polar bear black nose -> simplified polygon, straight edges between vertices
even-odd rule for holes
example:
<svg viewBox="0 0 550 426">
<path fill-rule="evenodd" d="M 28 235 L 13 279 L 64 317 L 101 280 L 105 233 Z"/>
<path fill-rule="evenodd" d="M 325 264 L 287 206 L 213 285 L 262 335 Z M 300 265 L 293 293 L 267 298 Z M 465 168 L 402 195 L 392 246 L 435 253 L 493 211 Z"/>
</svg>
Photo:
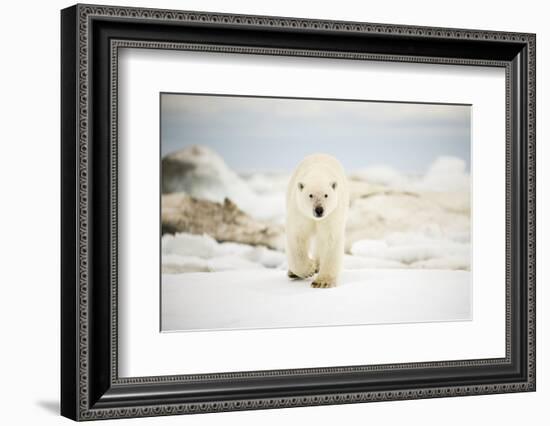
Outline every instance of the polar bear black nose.
<svg viewBox="0 0 550 426">
<path fill-rule="evenodd" d="M 314 212 L 316 217 L 322 217 L 324 210 L 322 206 L 317 206 L 316 208 L 315 206 Z"/>
</svg>

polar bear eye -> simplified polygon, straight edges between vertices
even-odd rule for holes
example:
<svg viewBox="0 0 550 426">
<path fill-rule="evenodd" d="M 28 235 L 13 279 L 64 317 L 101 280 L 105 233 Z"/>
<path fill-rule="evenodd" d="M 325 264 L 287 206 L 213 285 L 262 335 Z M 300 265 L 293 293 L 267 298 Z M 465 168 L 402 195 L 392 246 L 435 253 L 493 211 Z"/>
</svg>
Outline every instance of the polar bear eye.
<svg viewBox="0 0 550 426">
<path fill-rule="evenodd" d="M 328 194 L 324 194 L 324 197 L 327 198 L 328 198 Z"/>
<path fill-rule="evenodd" d="M 311 194 L 309 194 L 309 198 L 313 198 L 313 195 Z"/>
</svg>

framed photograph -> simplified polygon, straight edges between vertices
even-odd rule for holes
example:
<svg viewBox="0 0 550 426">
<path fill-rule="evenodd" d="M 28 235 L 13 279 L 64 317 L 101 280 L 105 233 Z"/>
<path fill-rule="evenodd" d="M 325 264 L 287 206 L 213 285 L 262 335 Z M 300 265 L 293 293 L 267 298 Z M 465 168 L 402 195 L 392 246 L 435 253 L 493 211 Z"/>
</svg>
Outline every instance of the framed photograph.
<svg viewBox="0 0 550 426">
<path fill-rule="evenodd" d="M 61 414 L 74 420 L 84 420 L 535 391 L 535 34 L 531 34 L 86 5 L 76 5 L 61 11 L 62 87 L 62 151 Z"/>
</svg>

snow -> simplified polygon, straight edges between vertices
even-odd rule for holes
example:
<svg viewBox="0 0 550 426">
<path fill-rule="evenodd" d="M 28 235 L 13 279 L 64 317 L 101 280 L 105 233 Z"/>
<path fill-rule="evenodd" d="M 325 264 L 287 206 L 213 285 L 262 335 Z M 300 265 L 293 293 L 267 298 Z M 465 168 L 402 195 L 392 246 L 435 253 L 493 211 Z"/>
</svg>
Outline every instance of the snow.
<svg viewBox="0 0 550 426">
<path fill-rule="evenodd" d="M 360 269 L 365 269 L 380 268 L 384 269 L 397 268 L 404 268 L 408 266 L 396 261 L 373 257 L 345 255 L 343 265 L 343 269 L 347 270 Z"/>
<path fill-rule="evenodd" d="M 235 201 L 248 196 L 250 189 L 239 177 L 235 172 L 228 167 L 222 157 L 213 150 L 208 147 L 200 145 L 194 145 L 166 156 L 167 164 L 174 163 L 179 164 L 182 170 L 177 170 L 173 167 L 166 167 L 163 173 L 163 192 L 175 192 L 184 191 L 190 195 L 214 201 L 223 201 L 224 197 L 229 197 Z"/>
<path fill-rule="evenodd" d="M 219 243 L 208 235 L 196 235 L 185 233 L 179 233 L 174 235 L 170 234 L 163 235 L 161 244 L 162 250 L 162 273 L 167 274 L 173 274 L 189 272 L 212 272 L 230 270 L 269 268 L 276 268 L 283 269 L 286 265 L 286 258 L 284 253 L 261 246 L 256 247 L 244 244 L 229 242 Z"/>
<path fill-rule="evenodd" d="M 201 272 L 163 276 L 162 297 L 162 331 L 171 331 L 299 327 L 339 325 L 379 324 L 445 321 L 471 321 L 471 274 L 464 271 L 434 270 L 374 269 L 347 270 L 342 273 L 340 286 L 328 289 L 315 289 L 310 287 L 310 280 L 294 281 L 287 278 L 285 271 L 273 269 L 252 269 L 211 273 Z"/>
<path fill-rule="evenodd" d="M 470 250 L 469 235 L 459 233 L 447 235 L 435 228 L 429 228 L 420 232 L 394 232 L 381 239 L 365 239 L 356 241 L 351 245 L 350 254 L 345 254 L 343 266 L 345 270 L 381 268 L 385 269 L 398 268 L 470 270 Z M 219 243 L 208 235 L 196 235 L 185 233 L 167 234 L 162 236 L 162 271 L 166 274 L 173 274 L 191 272 L 214 272 L 218 271 L 265 268 L 272 269 L 287 269 L 286 253 L 263 247 L 230 242 Z"/>
<path fill-rule="evenodd" d="M 408 181 L 406 176 L 390 166 L 384 165 L 378 165 L 356 171 L 350 174 L 350 178 L 356 180 L 369 182 L 375 184 L 386 186 L 394 188 L 404 187 Z"/>
<path fill-rule="evenodd" d="M 162 261 L 163 283 L 164 281 L 164 274 L 178 274 L 192 272 L 209 272 L 210 270 L 207 260 L 194 256 L 182 256 L 175 254 L 169 254 L 163 253 L 162 257 Z"/>
<path fill-rule="evenodd" d="M 430 191 L 435 192 L 458 191 L 470 192 L 470 176 L 467 172 L 465 162 L 459 158 L 448 156 L 442 156 L 435 159 L 423 176 L 414 175 L 403 173 L 387 165 L 378 165 L 355 171 L 350 174 L 350 178 L 357 180 L 364 181 L 397 189 L 412 191 Z"/>
<path fill-rule="evenodd" d="M 163 175 L 163 192 L 167 193 L 178 192 L 184 192 L 191 196 L 212 201 L 223 202 L 225 198 L 229 198 L 244 211 L 257 219 L 270 220 L 280 223 L 284 219 L 285 204 L 284 189 L 275 191 L 273 186 L 269 184 L 270 176 L 257 175 L 253 180 L 254 186 L 249 185 L 239 174 L 229 168 L 221 156 L 213 150 L 208 147 L 200 145 L 194 145 L 169 155 L 165 158 L 179 163 L 182 171 L 166 171 Z M 279 176 L 279 187 L 284 179 Z"/>
<path fill-rule="evenodd" d="M 244 173 L 241 176 L 252 190 L 258 194 L 268 194 L 276 192 L 283 194 L 285 194 L 288 183 L 289 182 L 290 174 L 285 172 L 268 172 L 255 171 L 255 172 Z"/>
<path fill-rule="evenodd" d="M 466 166 L 463 160 L 453 157 L 443 156 L 436 159 L 434 163 L 430 167 L 425 175 L 414 185 L 414 189 L 428 191 L 470 191 L 470 177 L 466 170 Z"/>
<path fill-rule="evenodd" d="M 166 234 L 162 236 L 161 244 L 163 256 L 167 254 L 176 254 L 180 256 L 195 256 L 203 258 L 209 258 L 214 256 L 218 249 L 218 242 L 208 235 L 195 235 L 187 233 L 180 233 L 175 235 L 170 234 Z"/>
<path fill-rule="evenodd" d="M 286 267 L 286 257 L 283 253 L 260 246 L 255 248 L 247 254 L 247 259 L 253 262 L 256 262 L 267 268 L 281 268 Z"/>
<path fill-rule="evenodd" d="M 466 271 L 470 270 L 470 257 L 469 253 L 466 255 L 452 255 L 433 258 L 421 261 L 414 262 L 411 266 L 414 268 L 439 269 L 462 270 Z"/>
<path fill-rule="evenodd" d="M 402 232 L 390 234 L 383 239 L 359 240 L 352 244 L 350 251 L 352 255 L 384 260 L 390 260 L 414 267 L 419 268 L 448 269 L 461 269 L 468 270 L 470 266 L 470 245 L 468 241 L 463 241 L 441 236 L 431 236 L 417 232 Z M 465 236 L 458 234 L 462 240 Z"/>
<path fill-rule="evenodd" d="M 210 272 L 214 272 L 230 270 L 239 270 L 256 269 L 260 269 L 264 267 L 262 265 L 257 263 L 235 255 L 227 255 L 214 258 L 209 260 L 207 264 Z"/>
</svg>

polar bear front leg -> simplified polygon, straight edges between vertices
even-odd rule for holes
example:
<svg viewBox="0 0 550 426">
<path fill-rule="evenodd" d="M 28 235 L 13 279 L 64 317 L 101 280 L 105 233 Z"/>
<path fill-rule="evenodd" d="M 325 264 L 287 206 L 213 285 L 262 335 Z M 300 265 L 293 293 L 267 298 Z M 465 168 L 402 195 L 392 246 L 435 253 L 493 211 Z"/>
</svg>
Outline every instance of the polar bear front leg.
<svg viewBox="0 0 550 426">
<path fill-rule="evenodd" d="M 314 288 L 326 288 L 335 287 L 342 268 L 344 252 L 344 234 L 343 230 L 337 235 L 323 235 L 323 233 L 319 236 L 318 247 L 317 247 L 319 259 L 319 273 L 311 285 Z"/>
<path fill-rule="evenodd" d="M 308 278 L 314 275 L 316 271 L 316 262 L 310 258 L 308 252 L 310 244 L 310 233 L 303 230 L 299 230 L 292 233 L 287 233 L 287 254 L 289 270 L 287 275 L 291 278 Z"/>
</svg>

